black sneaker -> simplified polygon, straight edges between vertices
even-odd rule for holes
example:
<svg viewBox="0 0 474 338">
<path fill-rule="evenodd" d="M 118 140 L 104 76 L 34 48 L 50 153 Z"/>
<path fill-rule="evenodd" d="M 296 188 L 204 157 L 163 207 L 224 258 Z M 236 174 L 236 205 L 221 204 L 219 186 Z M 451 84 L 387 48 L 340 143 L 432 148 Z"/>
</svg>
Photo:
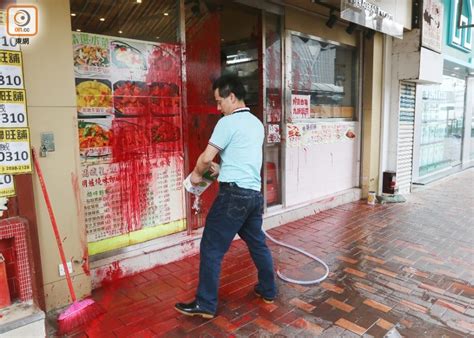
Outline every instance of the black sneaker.
<svg viewBox="0 0 474 338">
<path fill-rule="evenodd" d="M 196 301 L 194 301 L 190 303 L 179 303 L 175 304 L 175 309 L 179 312 L 185 315 L 190 316 L 199 316 L 206 319 L 211 319 L 215 317 L 215 314 L 212 313 L 208 311 L 201 309 L 199 305 L 198 305 Z"/>
<path fill-rule="evenodd" d="M 262 299 L 265 303 L 270 304 L 274 303 L 274 298 L 270 298 L 264 297 L 257 289 L 257 285 L 256 287 L 255 285 L 254 290 L 255 296 L 256 294 L 259 298 L 263 298 Z"/>
</svg>

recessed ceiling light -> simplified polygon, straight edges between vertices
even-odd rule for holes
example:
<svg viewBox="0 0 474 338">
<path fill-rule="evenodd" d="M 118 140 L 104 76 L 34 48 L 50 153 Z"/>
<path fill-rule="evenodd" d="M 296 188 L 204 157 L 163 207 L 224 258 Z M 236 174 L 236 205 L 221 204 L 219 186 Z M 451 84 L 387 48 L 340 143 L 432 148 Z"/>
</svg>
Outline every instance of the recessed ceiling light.
<svg viewBox="0 0 474 338">
<path fill-rule="evenodd" d="M 99 20 L 103 22 L 104 20 L 105 22 L 105 18 L 100 18 Z"/>
<path fill-rule="evenodd" d="M 76 29 L 77 32 L 81 32 L 81 29 Z"/>
<path fill-rule="evenodd" d="M 165 15 L 163 16 L 168 16 L 170 14 L 167 12 L 162 13 Z"/>
<path fill-rule="evenodd" d="M 71 16 L 75 17 L 76 15 L 76 13 L 71 13 Z"/>
<path fill-rule="evenodd" d="M 454 73 L 452 73 L 451 76 L 456 76 L 456 74 Z"/>
<path fill-rule="evenodd" d="M 121 34 L 124 32 L 121 30 L 119 30 L 118 33 Z"/>
<path fill-rule="evenodd" d="M 454 67 L 454 70 L 459 70 L 461 68 L 459 67 Z"/>
<path fill-rule="evenodd" d="M 156 35 L 156 39 L 159 39 L 161 37 L 157 36 Z"/>
<path fill-rule="evenodd" d="M 137 3 L 142 3 L 142 0 L 136 0 Z"/>
</svg>

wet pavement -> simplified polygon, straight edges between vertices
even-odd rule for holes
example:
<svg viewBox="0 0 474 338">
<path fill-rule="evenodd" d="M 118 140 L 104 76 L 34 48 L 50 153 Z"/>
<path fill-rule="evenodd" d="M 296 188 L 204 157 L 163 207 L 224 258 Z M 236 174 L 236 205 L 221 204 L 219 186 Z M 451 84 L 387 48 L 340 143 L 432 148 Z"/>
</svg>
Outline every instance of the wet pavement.
<svg viewBox="0 0 474 338">
<path fill-rule="evenodd" d="M 253 295 L 253 286 L 256 282 L 256 272 L 244 243 L 240 240 L 234 241 L 223 262 L 218 313 L 216 318 L 209 320 L 187 317 L 176 312 L 173 308 L 174 303 L 193 300 L 197 281 L 199 257 L 195 256 L 180 261 L 155 268 L 94 291 L 93 298 L 106 309 L 107 313 L 71 335 L 77 337 L 153 337 L 158 336 L 181 337 L 277 336 L 366 337 L 401 336 L 412 337 L 462 337 L 474 335 L 474 170 L 472 169 L 420 189 L 406 197 L 408 202 L 370 206 L 362 201 L 348 204 L 272 229 L 269 233 L 277 239 L 304 249 L 326 261 L 331 271 L 329 277 L 320 285 L 300 286 L 278 280 L 279 294 L 274 304 L 267 304 Z M 270 243 L 277 269 L 294 278 L 313 279 L 323 274 L 322 266 L 297 253 Z"/>
</svg>

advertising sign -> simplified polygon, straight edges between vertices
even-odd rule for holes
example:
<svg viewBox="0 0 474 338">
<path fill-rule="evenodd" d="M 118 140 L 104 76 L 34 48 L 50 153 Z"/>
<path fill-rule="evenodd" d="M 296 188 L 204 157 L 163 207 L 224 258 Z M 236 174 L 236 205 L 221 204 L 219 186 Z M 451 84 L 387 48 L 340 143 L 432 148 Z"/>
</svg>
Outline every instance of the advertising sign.
<svg viewBox="0 0 474 338">
<path fill-rule="evenodd" d="M 28 173 L 32 171 L 31 162 L 31 158 L 29 132 L 29 128 L 2 128 L 0 131 L 0 174 L 13 174 Z"/>
<path fill-rule="evenodd" d="M 27 117 L 26 108 L 25 91 L 21 89 L 22 90 L 8 89 L 0 89 L 0 127 L 3 128 L 27 127 Z"/>
<path fill-rule="evenodd" d="M 291 117 L 294 121 L 294 119 L 298 119 L 309 118 L 310 116 L 310 95 L 300 95 L 292 94 L 291 99 Z"/>
<path fill-rule="evenodd" d="M 443 5 L 437 0 L 424 0 L 423 3 L 422 28 L 422 46 L 428 48 L 432 50 L 440 53 L 442 49 L 442 31 L 443 9 Z"/>
<path fill-rule="evenodd" d="M 357 136 L 355 130 L 355 122 L 342 122 L 340 123 L 305 123 L 287 124 L 287 142 L 289 147 L 305 147 L 320 144 L 327 144 L 340 142 L 355 141 Z"/>
<path fill-rule="evenodd" d="M 10 175 L 0 175 L 0 197 L 9 197 L 15 195 L 15 189 L 13 177 Z"/>
</svg>

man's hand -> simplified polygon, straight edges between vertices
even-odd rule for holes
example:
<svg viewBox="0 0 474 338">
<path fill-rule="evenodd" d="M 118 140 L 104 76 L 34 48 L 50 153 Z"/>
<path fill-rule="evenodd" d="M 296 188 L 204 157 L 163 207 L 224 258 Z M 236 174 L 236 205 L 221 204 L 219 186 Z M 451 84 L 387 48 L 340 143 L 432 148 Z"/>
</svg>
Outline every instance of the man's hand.
<svg viewBox="0 0 474 338">
<path fill-rule="evenodd" d="M 211 176 L 213 177 L 217 177 L 219 175 L 220 169 L 220 165 L 214 162 L 212 162 L 209 171 L 210 169 Z"/>
<path fill-rule="evenodd" d="M 191 174 L 190 180 L 191 184 L 195 186 L 202 182 L 202 176 L 198 175 L 194 170 Z"/>
</svg>

